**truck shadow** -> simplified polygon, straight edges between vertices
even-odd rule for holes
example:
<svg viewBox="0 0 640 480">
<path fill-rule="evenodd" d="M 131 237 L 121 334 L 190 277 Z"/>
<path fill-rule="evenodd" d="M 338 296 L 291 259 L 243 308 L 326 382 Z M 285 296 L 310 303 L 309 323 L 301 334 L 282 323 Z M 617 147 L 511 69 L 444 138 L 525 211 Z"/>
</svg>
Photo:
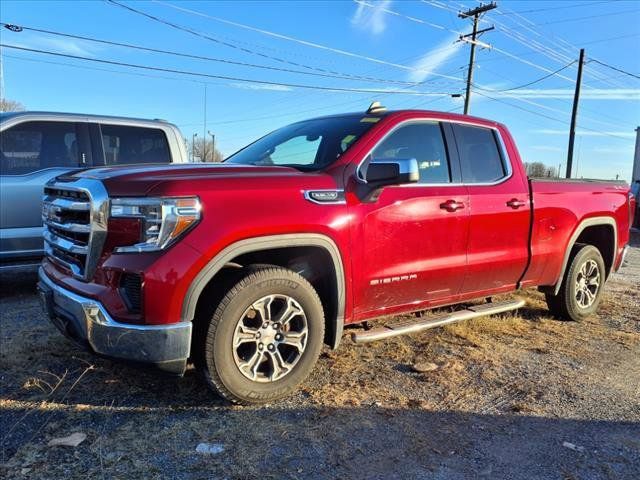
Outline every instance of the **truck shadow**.
<svg viewBox="0 0 640 480">
<path fill-rule="evenodd" d="M 3 446 L 4 473 L 10 478 L 25 464 L 29 465 L 30 478 L 60 478 L 74 472 L 83 476 L 136 476 L 135 472 L 148 478 L 202 478 L 206 471 L 206 478 L 305 478 L 324 479 L 347 478 L 388 479 L 435 478 L 439 479 L 486 478 L 530 479 L 535 478 L 602 478 L 633 479 L 640 469 L 640 431 L 638 423 L 501 415 L 485 415 L 464 412 L 372 407 L 340 408 L 314 406 L 257 408 L 159 408 L 155 401 L 136 409 L 93 407 L 64 409 L 54 413 L 32 415 L 25 409 L 1 410 L 3 431 L 8 431 L 14 419 L 26 418 L 30 428 L 21 435 L 9 435 Z M 46 448 L 49 438 L 67 435 L 73 432 L 86 432 L 88 440 L 75 449 Z M 196 453 L 196 446 L 203 442 L 214 444 L 219 453 L 210 456 Z M 169 397 L 173 388 L 168 384 L 166 391 Z M 46 420 L 50 422 L 40 430 L 40 424 Z"/>
</svg>

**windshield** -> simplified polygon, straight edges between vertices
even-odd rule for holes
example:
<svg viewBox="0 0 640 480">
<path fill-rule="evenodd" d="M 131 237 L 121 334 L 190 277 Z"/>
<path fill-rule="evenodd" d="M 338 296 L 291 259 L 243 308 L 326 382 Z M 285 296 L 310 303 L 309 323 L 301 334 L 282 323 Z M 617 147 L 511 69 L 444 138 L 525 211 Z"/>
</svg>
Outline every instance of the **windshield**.
<svg viewBox="0 0 640 480">
<path fill-rule="evenodd" d="M 351 116 L 332 117 L 305 121 L 289 125 L 271 133 L 253 143 L 226 159 L 224 163 L 250 165 L 263 165 L 287 166 L 306 171 L 312 171 L 321 169 L 329 165 L 339 158 L 348 148 L 372 126 L 379 121 L 381 117 L 377 116 L 349 115 Z"/>
</svg>

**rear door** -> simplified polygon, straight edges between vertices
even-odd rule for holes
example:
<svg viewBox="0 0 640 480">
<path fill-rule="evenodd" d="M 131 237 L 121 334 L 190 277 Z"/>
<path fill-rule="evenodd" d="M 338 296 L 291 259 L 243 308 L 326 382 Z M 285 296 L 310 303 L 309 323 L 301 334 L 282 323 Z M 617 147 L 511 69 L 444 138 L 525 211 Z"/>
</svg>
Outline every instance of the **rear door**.
<svg viewBox="0 0 640 480">
<path fill-rule="evenodd" d="M 110 166 L 158 163 L 163 164 L 171 164 L 171 152 L 166 134 L 163 129 L 137 126 L 101 123 L 92 126 L 92 139 L 98 160 L 93 164 Z"/>
<path fill-rule="evenodd" d="M 23 258 L 41 255 L 43 249 L 41 207 L 44 186 L 47 181 L 56 176 L 91 164 L 91 156 L 86 125 L 81 123 L 58 121 L 26 121 L 7 128 L 0 133 L 0 258 L 4 260 Z"/>
<path fill-rule="evenodd" d="M 463 183 L 468 187 L 470 206 L 469 236 L 467 250 L 467 271 L 462 288 L 463 294 L 503 291 L 513 289 L 526 269 L 529 253 L 530 206 L 527 181 L 516 170 L 515 174 L 503 143 L 497 129 L 464 124 L 452 124 L 461 165 Z"/>
</svg>

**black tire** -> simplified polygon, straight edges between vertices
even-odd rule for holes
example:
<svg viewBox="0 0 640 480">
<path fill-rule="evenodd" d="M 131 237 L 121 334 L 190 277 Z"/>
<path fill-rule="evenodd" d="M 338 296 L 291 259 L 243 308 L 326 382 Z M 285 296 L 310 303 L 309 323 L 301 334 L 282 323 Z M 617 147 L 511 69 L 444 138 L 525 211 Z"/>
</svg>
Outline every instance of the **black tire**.
<svg viewBox="0 0 640 480">
<path fill-rule="evenodd" d="M 596 312 L 600 302 L 606 277 L 605 265 L 602 256 L 596 247 L 589 245 L 575 246 L 557 296 L 551 293 L 545 293 L 547 305 L 552 314 L 560 319 L 566 320 L 581 321 Z M 590 294 L 580 293 L 580 281 L 584 276 L 584 270 L 591 267 L 597 268 L 598 282 L 597 288 L 588 287 Z M 589 299 L 592 294 L 593 300 Z"/>
<path fill-rule="evenodd" d="M 274 402 L 290 394 L 311 372 L 322 349 L 324 334 L 324 313 L 320 299 L 312 285 L 300 275 L 288 269 L 266 265 L 257 265 L 247 269 L 245 273 L 225 294 L 208 323 L 196 364 L 207 384 L 226 399 L 234 403 L 248 405 Z M 266 341 L 264 350 L 258 351 L 258 340 L 247 340 L 248 353 L 240 352 L 241 346 L 234 347 L 234 340 L 241 323 L 244 327 L 255 319 L 259 325 L 250 327 L 270 335 L 271 329 L 280 328 L 282 333 L 299 333 L 295 330 L 287 331 L 294 322 L 304 325 L 300 330 L 306 328 L 306 341 L 302 350 L 278 343 L 272 338 Z M 252 307 L 266 297 L 274 297 L 267 308 L 278 308 L 277 302 L 283 302 L 280 312 L 284 312 L 288 299 L 292 299 L 297 309 L 301 308 L 302 314 L 294 315 L 287 326 L 277 324 L 277 312 L 273 317 L 274 321 L 265 331 L 259 310 Z M 292 364 L 281 378 L 274 378 L 276 367 L 275 353 L 280 359 L 293 358 Z M 250 372 L 257 379 L 251 379 L 240 368 L 255 355 L 266 359 Z M 268 352 L 265 347 L 276 345 L 273 352 Z M 242 354 L 251 358 L 241 358 Z M 255 350 L 250 350 L 255 345 Z"/>
</svg>

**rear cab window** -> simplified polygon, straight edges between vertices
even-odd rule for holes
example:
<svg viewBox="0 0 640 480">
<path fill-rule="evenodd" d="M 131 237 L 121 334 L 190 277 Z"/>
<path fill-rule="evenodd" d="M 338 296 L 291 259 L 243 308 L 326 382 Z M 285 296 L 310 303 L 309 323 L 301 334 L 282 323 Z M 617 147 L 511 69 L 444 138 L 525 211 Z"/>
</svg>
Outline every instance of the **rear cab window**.
<svg viewBox="0 0 640 480">
<path fill-rule="evenodd" d="M 75 122 L 35 121 L 31 121 L 18 124 L 0 133 L 0 175 L 22 175 L 50 168 L 78 168 L 80 164 L 80 157 L 78 144 L 79 136 Z"/>
<path fill-rule="evenodd" d="M 497 182 L 507 177 L 509 170 L 497 137 L 497 133 L 494 129 L 477 126 L 458 124 L 452 124 L 461 165 L 463 182 L 470 184 L 484 184 Z"/>
<path fill-rule="evenodd" d="M 104 153 L 105 165 L 118 165 L 160 163 L 171 163 L 171 153 L 165 132 L 161 129 L 120 125 L 101 124 L 100 128 Z"/>
</svg>

